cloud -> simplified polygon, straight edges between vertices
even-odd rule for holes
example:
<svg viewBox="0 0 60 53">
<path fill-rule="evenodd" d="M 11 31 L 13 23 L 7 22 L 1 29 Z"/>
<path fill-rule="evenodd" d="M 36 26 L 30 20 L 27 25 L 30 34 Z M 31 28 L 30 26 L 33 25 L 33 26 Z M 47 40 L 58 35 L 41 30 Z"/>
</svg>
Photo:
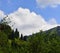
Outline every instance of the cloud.
<svg viewBox="0 0 60 53">
<path fill-rule="evenodd" d="M 48 6 L 55 8 L 56 7 L 59 5 L 60 5 L 60 0 L 36 0 L 38 6 L 42 8 L 44 8 Z"/>
<path fill-rule="evenodd" d="M 42 17 L 42 16 L 35 14 L 37 13 L 31 12 L 29 11 L 31 10 L 27 9 L 19 8 L 18 10 L 13 13 L 12 13 L 8 16 L 11 18 L 9 19 L 13 22 L 10 24 L 15 23 L 13 27 L 14 28 L 18 28 L 21 34 L 22 32 L 24 35 L 33 33 L 39 31 L 42 27 L 42 26 L 46 24 L 46 22 Z"/>
<path fill-rule="evenodd" d="M 10 14 L 9 13 L 9 17 L 11 21 L 10 26 L 14 25 L 13 26 L 12 28 L 14 29 L 18 28 L 19 32 L 25 34 L 23 35 L 28 35 L 34 33 L 35 33 L 41 30 L 47 30 L 56 26 L 57 25 L 52 25 L 47 23 L 42 16 L 37 14 L 34 12 L 30 12 L 30 10 L 29 9 L 19 8 L 18 10 Z"/>
<path fill-rule="evenodd" d="M 56 21 L 55 18 L 52 18 L 47 22 L 52 25 L 58 24 L 57 23 Z"/>
<path fill-rule="evenodd" d="M 45 31 L 46 30 L 50 29 L 56 26 L 57 26 L 56 20 L 54 18 L 52 19 L 48 22 L 46 22 L 42 16 L 37 14 L 34 12 L 30 12 L 30 10 L 29 9 L 21 8 L 21 7 L 16 11 L 14 12 L 9 14 L 6 20 L 7 21 L 9 22 L 10 21 L 12 22 L 9 24 L 12 28 L 13 29 L 15 30 L 16 28 L 20 31 L 19 32 L 25 35 L 29 35 L 33 33 L 39 32 L 41 30 Z M 3 11 L 0 10 L 0 20 L 4 18 L 6 16 Z M 53 23 L 53 24 L 52 25 L 52 23 Z"/>
<path fill-rule="evenodd" d="M 2 19 L 6 16 L 2 10 L 0 10 L 0 22 L 1 20 Z"/>
</svg>

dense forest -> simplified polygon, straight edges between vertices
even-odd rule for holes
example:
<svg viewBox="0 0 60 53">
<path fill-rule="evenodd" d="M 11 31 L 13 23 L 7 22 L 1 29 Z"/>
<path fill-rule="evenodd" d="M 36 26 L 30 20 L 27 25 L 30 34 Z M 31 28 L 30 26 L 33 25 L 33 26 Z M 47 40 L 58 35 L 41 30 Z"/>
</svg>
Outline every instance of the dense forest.
<svg viewBox="0 0 60 53">
<path fill-rule="evenodd" d="M 47 31 L 41 31 L 37 33 L 27 36 L 23 36 L 23 34 L 20 35 L 20 38 L 19 36 L 19 32 L 17 28 L 15 31 L 11 29 L 11 27 L 10 26 L 5 23 L 7 22 L 0 22 L 0 53 L 60 53 L 60 27 L 59 26 L 54 28 Z"/>
</svg>

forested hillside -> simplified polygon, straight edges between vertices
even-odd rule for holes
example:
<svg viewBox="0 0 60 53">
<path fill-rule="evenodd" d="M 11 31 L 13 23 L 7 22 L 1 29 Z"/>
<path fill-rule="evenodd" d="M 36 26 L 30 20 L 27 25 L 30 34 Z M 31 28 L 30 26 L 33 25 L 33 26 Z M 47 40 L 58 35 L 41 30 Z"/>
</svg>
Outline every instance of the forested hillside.
<svg viewBox="0 0 60 53">
<path fill-rule="evenodd" d="M 10 26 L 6 24 L 0 23 L 0 53 L 60 53 L 60 27 L 56 27 L 50 30 L 46 31 L 45 32 L 41 31 L 35 34 L 33 34 L 29 36 L 24 36 L 24 38 L 22 33 L 20 38 L 19 36 L 19 32 L 17 28 L 15 31 L 11 29 L 11 27 Z"/>
</svg>

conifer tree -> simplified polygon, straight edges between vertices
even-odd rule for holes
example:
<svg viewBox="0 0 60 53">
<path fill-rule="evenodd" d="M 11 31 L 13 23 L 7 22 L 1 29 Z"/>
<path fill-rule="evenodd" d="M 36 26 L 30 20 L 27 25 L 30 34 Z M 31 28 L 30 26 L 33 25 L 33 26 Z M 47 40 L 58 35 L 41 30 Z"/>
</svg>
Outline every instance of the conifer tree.
<svg viewBox="0 0 60 53">
<path fill-rule="evenodd" d="M 17 27 L 15 33 L 15 38 L 19 38 L 19 33 Z"/>
<path fill-rule="evenodd" d="M 14 31 L 14 29 L 9 36 L 8 38 L 12 40 L 12 38 L 13 40 L 15 36 Z"/>
<path fill-rule="evenodd" d="M 23 41 L 23 34 L 21 34 L 21 38 Z"/>
</svg>

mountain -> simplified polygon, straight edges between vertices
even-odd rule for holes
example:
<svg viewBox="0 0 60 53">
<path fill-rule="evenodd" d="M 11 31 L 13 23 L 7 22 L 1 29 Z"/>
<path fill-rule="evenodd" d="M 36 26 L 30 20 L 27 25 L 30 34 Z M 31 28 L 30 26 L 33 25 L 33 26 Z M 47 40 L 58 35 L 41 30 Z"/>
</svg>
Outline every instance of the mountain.
<svg viewBox="0 0 60 53">
<path fill-rule="evenodd" d="M 45 31 L 47 33 L 55 32 L 57 35 L 60 35 L 60 26 L 56 26 L 58 27 L 55 27 L 49 30 Z"/>
<path fill-rule="evenodd" d="M 60 26 L 57 26 L 48 30 L 44 31 L 41 30 L 41 31 L 28 36 L 26 36 L 22 37 L 26 40 L 28 40 L 29 37 L 33 37 L 35 35 L 36 36 L 37 34 L 37 36 L 41 34 L 41 33 L 46 35 L 49 36 L 49 34 L 52 34 L 53 37 L 53 35 L 60 36 Z M 43 36 L 43 35 L 42 34 L 42 36 Z"/>
</svg>

